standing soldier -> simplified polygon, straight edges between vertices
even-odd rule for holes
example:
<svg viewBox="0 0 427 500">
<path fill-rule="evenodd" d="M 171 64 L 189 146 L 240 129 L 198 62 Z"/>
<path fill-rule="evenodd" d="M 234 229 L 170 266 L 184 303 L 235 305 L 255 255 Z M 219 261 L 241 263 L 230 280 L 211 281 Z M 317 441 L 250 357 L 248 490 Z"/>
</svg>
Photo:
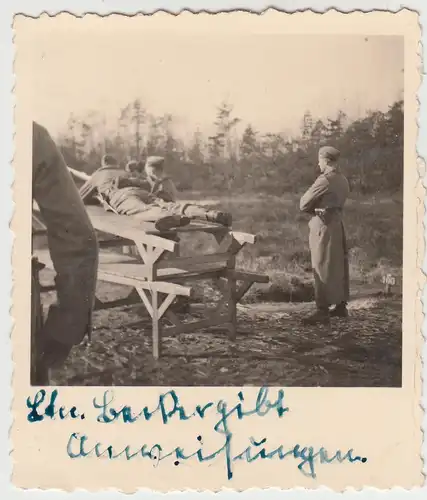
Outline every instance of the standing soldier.
<svg viewBox="0 0 427 500">
<path fill-rule="evenodd" d="M 55 279 L 57 302 L 50 307 L 46 321 L 35 333 L 37 337 L 38 351 L 42 354 L 38 364 L 43 369 L 49 369 L 63 363 L 74 345 L 79 344 L 90 331 L 95 298 L 98 262 L 98 244 L 95 232 L 71 175 L 60 152 L 45 128 L 33 121 L 33 170 L 32 174 L 33 198 L 38 204 L 43 221 L 47 229 L 48 248 L 56 274 Z M 37 320 L 32 322 L 37 329 Z M 36 294 L 37 290 L 32 289 L 32 293 Z"/>
<path fill-rule="evenodd" d="M 329 323 L 330 316 L 347 317 L 347 304 L 349 297 L 349 274 L 347 248 L 344 226 L 342 220 L 342 210 L 349 193 L 349 185 L 347 179 L 340 171 L 338 163 L 340 152 L 333 147 L 325 146 L 320 149 L 318 160 L 321 173 L 313 184 L 302 197 L 300 201 L 300 210 L 313 216 L 309 223 L 309 242 L 315 285 L 315 298 L 317 309 L 315 313 L 303 320 L 305 324 Z M 336 305 L 333 310 L 329 311 L 330 305 Z"/>
</svg>

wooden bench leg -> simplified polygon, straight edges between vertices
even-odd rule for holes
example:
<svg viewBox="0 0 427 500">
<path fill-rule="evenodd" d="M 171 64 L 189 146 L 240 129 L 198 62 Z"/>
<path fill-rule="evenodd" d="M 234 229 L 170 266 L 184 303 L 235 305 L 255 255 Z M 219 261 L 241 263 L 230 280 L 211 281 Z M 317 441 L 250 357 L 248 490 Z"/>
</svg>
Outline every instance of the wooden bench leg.
<svg viewBox="0 0 427 500">
<path fill-rule="evenodd" d="M 167 313 L 170 306 L 175 299 L 177 295 L 173 293 L 165 293 L 166 297 L 161 301 L 160 293 L 156 290 L 151 290 L 151 301 L 149 298 L 145 290 L 139 287 L 136 288 L 136 289 L 152 319 L 152 350 L 154 359 L 160 359 L 162 348 L 162 326 L 160 321 L 165 313 Z"/>
<path fill-rule="evenodd" d="M 155 289 L 150 291 L 151 295 L 151 302 L 145 290 L 141 288 L 137 287 L 136 289 L 152 319 L 152 350 L 154 359 L 159 359 L 161 352 L 160 320 L 158 298 L 158 293 Z"/>
<path fill-rule="evenodd" d="M 152 350 L 154 359 L 159 359 L 161 355 L 161 327 L 159 315 L 158 292 L 154 290 L 151 292 L 152 298 Z"/>
</svg>

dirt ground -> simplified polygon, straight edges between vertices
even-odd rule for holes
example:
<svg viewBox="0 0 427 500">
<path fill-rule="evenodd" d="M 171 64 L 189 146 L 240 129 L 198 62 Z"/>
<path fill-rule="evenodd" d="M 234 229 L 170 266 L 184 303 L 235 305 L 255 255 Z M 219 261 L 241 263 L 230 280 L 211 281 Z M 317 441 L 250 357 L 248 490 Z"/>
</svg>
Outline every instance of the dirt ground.
<svg viewBox="0 0 427 500">
<path fill-rule="evenodd" d="M 349 305 L 350 317 L 345 320 L 334 319 L 329 327 L 309 327 L 301 325 L 301 318 L 312 310 L 313 305 L 309 303 L 269 303 L 263 302 L 240 305 L 238 311 L 238 333 L 236 342 L 229 341 L 225 328 L 213 328 L 203 331 L 163 339 L 163 356 L 156 362 L 151 353 L 151 324 L 142 307 L 119 308 L 95 312 L 95 329 L 90 342 L 86 342 L 74 349 L 65 367 L 54 372 L 51 381 L 54 385 L 107 386 L 231 386 L 358 387 L 397 387 L 401 385 L 401 337 L 402 305 L 401 296 L 384 297 L 371 291 L 367 293 L 357 292 Z M 107 284 L 100 284 L 99 298 L 111 300 L 126 295 L 128 290 Z M 127 325 L 140 320 L 139 326 Z"/>
</svg>

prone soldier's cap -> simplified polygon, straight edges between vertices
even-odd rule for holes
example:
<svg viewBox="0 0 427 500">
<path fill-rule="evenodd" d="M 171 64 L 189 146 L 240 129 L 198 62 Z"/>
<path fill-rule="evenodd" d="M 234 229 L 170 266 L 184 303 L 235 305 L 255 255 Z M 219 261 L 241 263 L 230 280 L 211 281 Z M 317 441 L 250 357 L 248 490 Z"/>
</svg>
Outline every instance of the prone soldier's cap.
<svg viewBox="0 0 427 500">
<path fill-rule="evenodd" d="M 118 164 L 116 159 L 114 156 L 107 154 L 105 154 L 102 158 L 102 166 L 115 166 Z"/>
<path fill-rule="evenodd" d="M 128 161 L 125 167 L 125 170 L 128 172 L 132 172 L 136 170 L 137 170 L 138 166 L 138 162 L 134 160 L 129 160 L 131 161 Z"/>
<path fill-rule="evenodd" d="M 147 158 L 145 165 L 146 168 L 154 168 L 154 169 L 158 168 L 162 168 L 164 165 L 165 160 L 164 157 L 158 156 L 151 156 Z"/>
<path fill-rule="evenodd" d="M 338 160 L 340 156 L 340 151 L 333 147 L 329 146 L 325 146 L 320 148 L 319 153 L 319 158 L 323 158 L 334 162 Z"/>
</svg>

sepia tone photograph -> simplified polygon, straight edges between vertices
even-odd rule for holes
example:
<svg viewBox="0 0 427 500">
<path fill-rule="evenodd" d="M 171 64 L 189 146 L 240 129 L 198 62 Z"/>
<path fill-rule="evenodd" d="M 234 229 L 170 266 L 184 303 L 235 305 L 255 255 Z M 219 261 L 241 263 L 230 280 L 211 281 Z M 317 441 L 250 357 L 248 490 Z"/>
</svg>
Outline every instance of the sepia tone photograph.
<svg viewBox="0 0 427 500">
<path fill-rule="evenodd" d="M 32 199 L 31 385 L 67 386 L 276 386 L 299 387 L 402 387 L 402 310 L 404 134 L 404 37 L 398 36 L 303 34 L 191 34 L 140 30 L 135 22 L 117 29 L 76 19 L 66 32 L 55 22 L 30 31 L 37 39 L 24 58 L 32 74 Z"/>
</svg>

